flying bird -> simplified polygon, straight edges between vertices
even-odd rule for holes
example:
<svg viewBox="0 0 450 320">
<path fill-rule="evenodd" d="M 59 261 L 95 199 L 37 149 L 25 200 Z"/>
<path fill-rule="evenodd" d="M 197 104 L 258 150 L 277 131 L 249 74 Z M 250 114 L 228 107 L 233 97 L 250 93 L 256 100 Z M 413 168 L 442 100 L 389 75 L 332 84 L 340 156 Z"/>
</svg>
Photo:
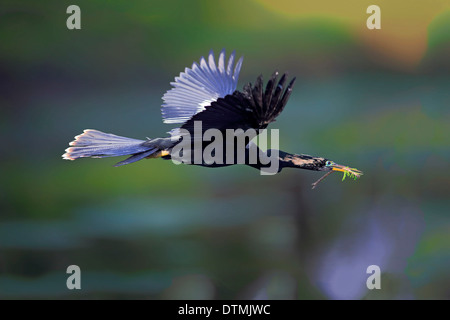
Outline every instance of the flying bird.
<svg viewBox="0 0 450 320">
<path fill-rule="evenodd" d="M 165 93 L 161 110 L 164 124 L 179 124 L 177 128 L 171 130 L 168 137 L 142 140 L 124 137 L 87 128 L 71 142 L 62 157 L 67 160 L 73 160 L 84 157 L 99 158 L 121 156 L 130 156 L 114 166 L 120 166 L 144 159 L 158 158 L 175 160 L 180 159 L 184 163 L 209 167 L 221 167 L 233 164 L 244 164 L 262 170 L 268 167 L 267 158 L 274 159 L 277 173 L 284 168 L 295 168 L 327 172 L 313 184 L 313 188 L 328 175 L 335 171 L 344 173 L 343 179 L 348 176 L 355 179 L 361 176 L 362 172 L 356 169 L 341 165 L 323 157 L 316 157 L 304 154 L 293 154 L 278 150 L 270 149 L 264 152 L 253 143 L 252 139 L 278 117 L 287 103 L 291 94 L 295 79 L 289 81 L 286 73 L 279 78 L 278 72 L 273 73 L 264 88 L 262 75 L 257 78 L 255 84 L 250 83 L 244 86 L 242 92 L 236 89 L 243 58 L 237 59 L 234 51 L 226 60 L 226 52 L 222 49 L 216 62 L 213 51 L 210 52 L 206 60 L 203 56 L 198 63 L 194 62 L 191 68 L 186 68 L 171 84 L 172 88 Z M 234 141 L 216 139 L 205 139 L 205 133 L 211 129 L 225 136 L 230 129 L 235 131 Z M 232 149 L 225 148 L 246 132 L 253 132 L 244 137 L 246 147 L 241 150 L 234 143 Z M 208 149 L 213 160 L 204 158 L 194 159 L 197 150 L 204 154 Z M 251 151 L 257 150 L 256 157 L 252 158 Z M 213 142 L 217 148 L 208 148 Z M 220 146 L 223 152 L 219 153 Z"/>
</svg>

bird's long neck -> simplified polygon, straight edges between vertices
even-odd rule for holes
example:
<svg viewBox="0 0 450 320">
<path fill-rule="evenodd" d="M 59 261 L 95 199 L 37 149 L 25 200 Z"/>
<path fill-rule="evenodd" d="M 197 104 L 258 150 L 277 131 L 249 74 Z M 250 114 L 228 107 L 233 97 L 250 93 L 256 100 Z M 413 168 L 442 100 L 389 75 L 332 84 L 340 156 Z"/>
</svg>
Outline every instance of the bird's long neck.
<svg viewBox="0 0 450 320">
<path fill-rule="evenodd" d="M 325 159 L 321 157 L 315 157 L 308 155 L 301 154 L 301 155 L 287 153 L 280 150 L 279 153 L 279 163 L 281 168 L 286 168 L 288 167 L 293 168 L 297 168 L 311 170 L 319 170 L 321 164 Z"/>
<path fill-rule="evenodd" d="M 291 154 L 280 150 L 276 150 L 270 149 L 265 153 L 267 157 L 264 162 L 258 156 L 258 162 L 254 163 L 246 162 L 246 164 L 255 168 L 260 169 L 269 167 L 273 167 L 272 161 L 275 161 L 277 166 L 277 172 L 279 172 L 284 168 L 297 168 L 311 170 L 318 170 L 323 165 L 321 165 L 325 159 L 321 157 L 314 157 L 307 155 L 303 155 Z M 271 162 L 268 164 L 266 159 L 270 159 Z"/>
</svg>

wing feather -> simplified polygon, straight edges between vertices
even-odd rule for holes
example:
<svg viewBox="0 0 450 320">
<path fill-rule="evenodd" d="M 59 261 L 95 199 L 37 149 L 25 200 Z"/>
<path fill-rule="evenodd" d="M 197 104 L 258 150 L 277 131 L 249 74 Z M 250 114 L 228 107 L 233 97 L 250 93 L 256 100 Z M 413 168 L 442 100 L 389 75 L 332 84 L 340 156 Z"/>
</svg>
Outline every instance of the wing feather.
<svg viewBox="0 0 450 320">
<path fill-rule="evenodd" d="M 242 92 L 236 91 L 232 94 L 216 100 L 204 110 L 196 114 L 180 128 L 188 130 L 191 134 L 194 133 L 194 125 L 195 121 L 202 121 L 202 132 L 212 128 L 224 131 L 227 129 L 241 129 L 245 130 L 250 128 L 257 129 L 265 129 L 269 123 L 273 122 L 278 115 L 282 112 L 291 94 L 295 79 L 294 77 L 286 87 L 285 84 L 288 77 L 285 73 L 276 85 L 278 74 L 276 71 L 271 77 L 266 86 L 264 91 L 262 76 L 259 76 L 254 86 L 250 84 L 245 85 Z"/>
<path fill-rule="evenodd" d="M 163 96 L 162 115 L 164 123 L 184 123 L 198 113 L 202 111 L 213 102 L 219 99 L 231 94 L 235 91 L 243 59 L 242 56 L 234 66 L 235 58 L 235 52 L 233 51 L 228 60 L 228 64 L 226 64 L 226 55 L 225 50 L 221 50 L 217 64 L 212 50 L 206 60 L 203 56 L 198 63 L 194 62 L 191 68 L 186 68 L 171 84 L 173 88 L 167 91 Z"/>
</svg>

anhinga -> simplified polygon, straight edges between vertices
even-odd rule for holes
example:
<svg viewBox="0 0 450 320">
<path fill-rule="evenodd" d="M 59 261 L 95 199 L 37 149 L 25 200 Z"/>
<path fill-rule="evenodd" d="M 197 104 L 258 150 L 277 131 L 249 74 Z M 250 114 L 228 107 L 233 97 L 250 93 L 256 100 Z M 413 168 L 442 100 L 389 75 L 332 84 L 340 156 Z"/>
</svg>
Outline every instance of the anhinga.
<svg viewBox="0 0 450 320">
<path fill-rule="evenodd" d="M 314 157 L 302 154 L 293 154 L 271 149 L 263 152 L 250 140 L 270 123 L 283 111 L 291 93 L 295 78 L 288 83 L 285 73 L 277 83 L 278 73 L 273 73 L 264 90 L 262 76 L 258 77 L 254 85 L 250 84 L 245 85 L 242 92 L 235 89 L 243 60 L 242 56 L 235 64 L 235 52 L 231 54 L 227 62 L 225 58 L 225 50 L 222 50 L 216 63 L 212 50 L 207 59 L 202 57 L 199 64 L 194 62 L 191 68 L 187 68 L 170 84 L 174 87 L 163 95 L 162 116 L 164 123 L 183 125 L 170 131 L 170 137 L 142 140 L 128 138 L 90 129 L 85 130 L 72 141 L 63 156 L 64 159 L 73 160 L 83 157 L 98 158 L 129 155 L 130 157 L 116 164 L 118 166 L 135 162 L 145 158 L 175 159 L 174 150 L 183 145 L 182 151 L 176 155 L 183 158 L 181 162 L 208 167 L 219 167 L 240 163 L 262 170 L 267 167 L 267 162 L 262 161 L 263 156 L 269 157 L 276 155 L 276 173 L 287 167 L 328 172 L 313 184 L 313 188 L 324 178 L 335 171 L 343 172 L 345 176 L 357 178 L 363 173 L 356 169 L 340 165 L 322 157 Z M 193 159 L 193 153 L 185 152 L 190 148 L 195 149 L 196 141 L 201 140 L 199 149 L 205 152 L 212 140 L 205 140 L 203 135 L 211 128 L 225 135 L 229 129 L 242 134 L 252 130 L 256 133 L 247 137 L 241 163 L 236 161 L 238 151 L 235 146 L 230 152 L 237 153 L 232 156 L 234 161 L 209 161 L 205 158 L 198 161 L 185 161 Z M 258 150 L 256 159 L 250 159 L 251 148 Z M 224 150 L 230 142 L 215 144 Z M 218 157 L 225 159 L 226 151 Z M 200 132 L 195 126 L 201 124 Z M 214 149 L 213 156 L 218 151 Z"/>
</svg>

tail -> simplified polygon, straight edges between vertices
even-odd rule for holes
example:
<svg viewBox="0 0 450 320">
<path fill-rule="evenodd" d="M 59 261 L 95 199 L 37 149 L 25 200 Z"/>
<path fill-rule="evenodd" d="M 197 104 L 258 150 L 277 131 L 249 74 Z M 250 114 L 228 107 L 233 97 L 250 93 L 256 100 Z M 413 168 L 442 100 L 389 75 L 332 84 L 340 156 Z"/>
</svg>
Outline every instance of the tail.
<svg viewBox="0 0 450 320">
<path fill-rule="evenodd" d="M 153 146 L 145 145 L 143 144 L 148 141 L 127 138 L 91 129 L 86 129 L 83 133 L 75 137 L 74 141 L 70 142 L 70 147 L 66 149 L 62 157 L 67 160 L 73 160 L 84 157 L 101 158 L 119 156 L 130 155 L 132 156 L 118 163 L 114 166 L 119 166 L 136 162 L 157 152 L 159 149 Z"/>
</svg>

